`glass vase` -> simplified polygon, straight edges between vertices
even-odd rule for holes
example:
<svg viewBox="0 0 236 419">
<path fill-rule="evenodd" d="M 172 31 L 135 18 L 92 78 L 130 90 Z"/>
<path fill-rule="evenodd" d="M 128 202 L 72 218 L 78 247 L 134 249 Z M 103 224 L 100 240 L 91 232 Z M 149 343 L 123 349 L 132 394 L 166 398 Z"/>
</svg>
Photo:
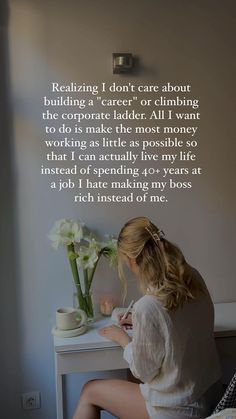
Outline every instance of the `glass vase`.
<svg viewBox="0 0 236 419">
<path fill-rule="evenodd" d="M 86 314 L 90 322 L 94 320 L 94 313 L 93 302 L 92 293 L 90 292 L 81 296 L 76 292 L 74 292 L 73 297 L 73 304 L 74 308 L 79 308 L 85 311 Z"/>
</svg>

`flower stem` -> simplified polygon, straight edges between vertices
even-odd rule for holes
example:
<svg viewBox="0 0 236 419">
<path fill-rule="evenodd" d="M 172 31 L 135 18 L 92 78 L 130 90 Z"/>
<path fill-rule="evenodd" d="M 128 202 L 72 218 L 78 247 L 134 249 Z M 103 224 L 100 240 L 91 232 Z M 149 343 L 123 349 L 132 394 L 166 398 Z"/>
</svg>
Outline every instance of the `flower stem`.
<svg viewBox="0 0 236 419">
<path fill-rule="evenodd" d="M 67 246 L 67 251 L 68 257 L 72 272 L 74 283 L 76 287 L 78 302 L 80 308 L 84 310 L 89 317 L 93 317 L 93 307 L 92 300 L 90 292 L 90 288 L 92 283 L 92 281 L 97 264 L 101 254 L 99 254 L 98 260 L 97 260 L 90 276 L 88 272 L 88 269 L 84 269 L 83 273 L 84 277 L 84 294 L 83 294 L 81 286 L 78 268 L 76 261 L 76 257 L 73 257 L 75 254 L 74 244 L 72 243 Z"/>
<path fill-rule="evenodd" d="M 92 282 L 95 271 L 99 260 L 102 254 L 102 252 L 99 252 L 97 261 L 95 263 L 90 275 L 88 279 L 89 289 L 90 289 Z"/>
<path fill-rule="evenodd" d="M 82 293 L 80 281 L 78 269 L 76 261 L 76 259 L 72 259 L 70 256 L 71 253 L 74 253 L 74 245 L 72 242 L 71 244 L 67 246 L 68 257 L 72 272 L 73 278 L 76 288 L 80 306 L 83 310 L 85 304 L 84 303 L 83 295 Z"/>
<path fill-rule="evenodd" d="M 89 282 L 88 273 L 88 269 L 84 269 L 83 272 L 84 278 L 85 294 L 88 294 L 90 289 Z"/>
</svg>

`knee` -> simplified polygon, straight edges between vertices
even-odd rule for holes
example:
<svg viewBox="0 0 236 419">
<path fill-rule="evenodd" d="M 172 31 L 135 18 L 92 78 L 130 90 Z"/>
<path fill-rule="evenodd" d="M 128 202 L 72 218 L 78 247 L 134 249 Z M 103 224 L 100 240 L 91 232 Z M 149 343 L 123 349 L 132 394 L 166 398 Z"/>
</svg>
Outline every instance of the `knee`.
<svg viewBox="0 0 236 419">
<path fill-rule="evenodd" d="M 93 380 L 91 380 L 84 385 L 80 396 L 80 401 L 84 402 L 88 401 L 90 405 L 91 404 L 95 404 L 96 397 L 99 384 L 99 381 L 101 380 L 95 379 Z"/>
</svg>

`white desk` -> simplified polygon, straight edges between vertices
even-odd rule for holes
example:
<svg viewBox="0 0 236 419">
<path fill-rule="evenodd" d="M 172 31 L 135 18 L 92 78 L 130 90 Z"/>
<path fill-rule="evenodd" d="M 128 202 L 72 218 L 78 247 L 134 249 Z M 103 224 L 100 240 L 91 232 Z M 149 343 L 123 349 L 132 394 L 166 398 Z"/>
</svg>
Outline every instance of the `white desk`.
<svg viewBox="0 0 236 419">
<path fill-rule="evenodd" d="M 120 369 L 128 368 L 128 365 L 123 358 L 123 349 L 115 343 L 107 340 L 99 335 L 96 331 L 100 328 L 103 327 L 109 323 L 109 318 L 104 318 L 90 325 L 88 330 L 85 334 L 72 338 L 62 338 L 54 337 L 55 362 L 56 382 L 57 410 L 57 419 L 63 419 L 63 375 L 77 372 L 100 371 Z"/>
<path fill-rule="evenodd" d="M 116 343 L 108 341 L 97 333 L 97 329 L 106 325 L 109 321 L 106 317 L 90 325 L 88 332 L 80 336 L 72 338 L 62 338 L 54 337 L 55 362 L 56 384 L 57 412 L 57 419 L 64 419 L 63 408 L 63 376 L 70 373 L 94 371 L 102 371 L 129 368 L 126 362 L 123 358 L 123 350 Z M 236 302 L 234 303 L 221 303 L 215 304 L 215 337 L 218 338 L 236 336 Z"/>
</svg>

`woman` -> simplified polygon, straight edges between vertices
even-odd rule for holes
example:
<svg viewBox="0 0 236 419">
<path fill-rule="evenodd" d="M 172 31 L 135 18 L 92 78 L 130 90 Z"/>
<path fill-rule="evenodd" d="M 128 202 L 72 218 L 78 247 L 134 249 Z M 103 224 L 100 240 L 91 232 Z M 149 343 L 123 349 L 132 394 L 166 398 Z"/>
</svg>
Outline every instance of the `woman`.
<svg viewBox="0 0 236 419">
<path fill-rule="evenodd" d="M 127 222 L 121 231 L 118 240 L 118 265 L 120 277 L 124 279 L 123 266 L 125 262 L 136 276 L 144 296 L 135 303 L 132 315 L 133 331 L 132 341 L 123 328 L 114 325 L 99 330 L 101 335 L 120 344 L 124 349 L 124 356 L 134 376 L 140 380 L 142 384 L 120 380 L 95 380 L 88 383 L 84 387 L 74 419 L 92 419 L 99 418 L 101 408 L 121 419 L 172 419 L 204 418 L 208 416 L 221 395 L 220 370 L 213 334 L 214 322 L 214 309 L 210 296 L 203 280 L 198 272 L 187 263 L 180 249 L 165 238 L 163 233 L 146 217 L 138 217 Z"/>
</svg>

